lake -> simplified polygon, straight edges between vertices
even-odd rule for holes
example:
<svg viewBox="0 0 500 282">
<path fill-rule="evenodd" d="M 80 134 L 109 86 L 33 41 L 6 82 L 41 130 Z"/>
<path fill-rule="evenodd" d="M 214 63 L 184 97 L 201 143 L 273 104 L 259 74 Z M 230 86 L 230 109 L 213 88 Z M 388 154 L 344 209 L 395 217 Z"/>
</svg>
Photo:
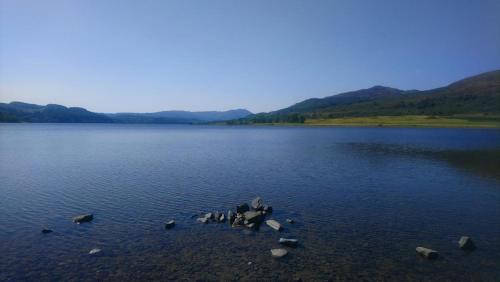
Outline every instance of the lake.
<svg viewBox="0 0 500 282">
<path fill-rule="evenodd" d="M 0 281 L 145 280 L 291 280 L 300 278 L 305 281 L 343 280 L 500 281 L 500 157 L 500 130 L 469 129 L 286 127 L 77 124 L 0 124 Z M 200 224 L 191 216 L 200 212 L 234 210 L 237 204 L 250 201 L 258 195 L 274 209 L 271 217 L 283 223 L 284 229 L 280 234 L 264 225 L 257 231 L 231 227 L 227 224 Z M 298 238 L 299 246 L 282 259 L 272 259 L 269 249 L 279 247 L 279 237 Z M 439 250 L 440 256 L 437 260 L 425 260 L 415 252 L 417 245 Z M 465 234 L 471 236 L 478 247 L 472 253 L 458 249 L 458 239 Z M 73 216 L 89 212 L 94 214 L 93 222 L 77 225 L 71 221 Z M 174 217 L 177 225 L 168 231 L 164 227 L 164 223 Z M 92 248 L 101 248 L 101 252 L 95 255 L 88 254 Z M 53 233 L 41 234 L 42 227 L 53 229 Z M 296 224 L 286 224 L 285 218 L 293 218 Z"/>
</svg>

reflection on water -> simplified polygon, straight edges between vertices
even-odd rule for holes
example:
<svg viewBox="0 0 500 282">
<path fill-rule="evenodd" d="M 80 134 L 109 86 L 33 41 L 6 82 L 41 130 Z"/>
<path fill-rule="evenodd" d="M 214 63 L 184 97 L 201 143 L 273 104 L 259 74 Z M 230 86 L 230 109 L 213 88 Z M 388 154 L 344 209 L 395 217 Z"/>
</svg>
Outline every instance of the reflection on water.
<svg viewBox="0 0 500 282">
<path fill-rule="evenodd" d="M 185 279 L 190 280 L 289 280 L 300 278 L 306 281 L 343 280 L 452 280 L 499 281 L 500 241 L 500 183 L 498 179 L 499 130 L 371 128 L 305 128 L 132 125 L 0 125 L 0 281 L 104 280 L 108 281 Z M 258 195 L 274 207 L 273 218 L 283 223 L 286 229 L 280 234 L 264 226 L 257 232 L 231 228 L 226 224 L 197 224 L 191 214 L 203 211 L 227 210 Z M 279 237 L 297 238 L 301 245 L 284 260 L 272 260 L 269 249 L 278 247 Z M 414 248 L 421 245 L 437 249 L 442 257 L 434 262 L 417 257 Z M 471 235 L 478 247 L 473 253 L 465 253 L 458 249 L 457 240 L 463 235 Z M 71 222 L 71 216 L 92 211 L 96 218 L 89 224 L 76 225 Z M 166 231 L 162 225 L 169 218 L 176 218 L 176 227 Z M 43 225 L 53 229 L 54 233 L 43 235 L 40 231 Z M 95 247 L 103 250 L 96 256 L 87 255 Z M 293 218 L 298 223 L 287 226 L 285 218 Z"/>
<path fill-rule="evenodd" d="M 402 155 L 417 158 L 428 158 L 445 161 L 458 168 L 464 169 L 470 172 L 493 178 L 500 179 L 500 149 L 496 148 L 492 149 L 481 149 L 463 150 L 451 149 L 453 150 L 442 149 L 422 148 L 420 147 L 389 144 L 359 143 L 347 143 L 343 145 L 349 149 L 360 150 L 366 153 L 376 153 L 398 155 Z"/>
</svg>

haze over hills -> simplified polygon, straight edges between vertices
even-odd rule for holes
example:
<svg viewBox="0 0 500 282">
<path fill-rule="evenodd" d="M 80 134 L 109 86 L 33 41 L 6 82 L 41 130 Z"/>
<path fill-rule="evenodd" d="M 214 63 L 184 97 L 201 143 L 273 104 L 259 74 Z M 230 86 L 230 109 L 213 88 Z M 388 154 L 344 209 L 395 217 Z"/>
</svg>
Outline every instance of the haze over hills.
<svg viewBox="0 0 500 282">
<path fill-rule="evenodd" d="M 348 92 L 322 98 L 310 98 L 286 108 L 271 112 L 255 114 L 246 118 L 229 122 L 234 124 L 241 123 L 301 122 L 307 119 L 320 119 L 346 117 L 383 116 L 424 115 L 438 116 L 469 115 L 500 115 L 500 69 L 463 79 L 440 88 L 423 91 L 413 90 L 403 90 L 382 86 L 375 86 L 371 88 Z"/>
<path fill-rule="evenodd" d="M 178 111 L 165 111 L 153 113 L 125 113 L 107 114 L 91 112 L 83 108 L 75 107 L 69 107 L 53 104 L 49 104 L 45 106 L 38 105 L 19 102 L 12 102 L 10 103 L 0 103 L 0 122 L 7 122 L 62 123 L 151 123 L 180 124 L 203 123 L 218 121 L 223 121 L 245 117 L 253 113 L 244 109 L 240 109 L 225 111 L 206 111 L 200 112 Z"/>
</svg>

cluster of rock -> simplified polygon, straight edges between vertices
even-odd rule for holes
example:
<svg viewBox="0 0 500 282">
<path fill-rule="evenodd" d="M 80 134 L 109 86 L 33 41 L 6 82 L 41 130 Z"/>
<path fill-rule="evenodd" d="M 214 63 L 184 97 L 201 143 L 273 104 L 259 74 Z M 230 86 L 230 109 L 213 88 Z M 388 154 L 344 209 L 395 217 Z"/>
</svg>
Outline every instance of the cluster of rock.
<svg viewBox="0 0 500 282">
<path fill-rule="evenodd" d="M 255 230 L 259 229 L 260 225 L 265 222 L 266 225 L 277 231 L 281 231 L 283 228 L 279 222 L 273 219 L 266 219 L 266 217 L 272 214 L 272 206 L 264 205 L 261 198 L 258 197 L 251 201 L 250 205 L 244 203 L 236 207 L 236 211 L 228 210 L 226 214 L 218 212 L 214 212 L 202 213 L 200 217 L 197 218 L 197 221 L 205 224 L 213 222 L 214 223 L 221 223 L 227 221 L 231 227 L 242 227 Z M 298 246 L 298 239 L 280 238 L 279 244 L 293 248 Z M 272 257 L 279 258 L 286 256 L 289 252 L 283 248 L 278 248 L 276 249 L 271 249 L 271 253 Z M 295 222 L 291 219 L 287 219 L 286 221 L 291 224 Z"/>
<path fill-rule="evenodd" d="M 272 213 L 272 207 L 268 205 L 263 205 L 263 201 L 259 196 L 251 202 L 251 205 L 244 203 L 236 207 L 236 211 L 230 210 L 226 214 L 218 212 L 211 212 L 202 214 L 202 216 L 197 218 L 197 221 L 204 223 L 211 223 L 209 222 L 221 223 L 227 220 L 232 227 L 245 227 L 251 229 L 258 229 L 266 217 Z M 267 220 L 266 223 L 273 228 L 277 230 L 281 230 L 281 225 L 274 220 Z"/>
<path fill-rule="evenodd" d="M 472 240 L 469 236 L 462 236 L 458 242 L 459 248 L 463 250 L 470 251 L 474 249 L 475 249 L 475 245 Z M 422 256 L 429 259 L 434 259 L 438 257 L 439 253 L 435 250 L 423 247 L 416 247 L 416 252 L 420 254 Z"/>
</svg>

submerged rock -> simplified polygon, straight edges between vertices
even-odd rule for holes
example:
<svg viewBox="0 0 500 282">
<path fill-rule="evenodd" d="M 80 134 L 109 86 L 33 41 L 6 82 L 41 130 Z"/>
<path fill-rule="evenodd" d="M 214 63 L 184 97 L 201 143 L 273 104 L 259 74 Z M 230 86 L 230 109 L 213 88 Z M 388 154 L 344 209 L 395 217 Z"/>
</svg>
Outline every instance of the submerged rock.
<svg viewBox="0 0 500 282">
<path fill-rule="evenodd" d="M 288 223 L 293 224 L 295 221 L 293 219 L 287 218 L 286 221 Z"/>
<path fill-rule="evenodd" d="M 434 250 L 423 247 L 417 247 L 416 249 L 417 253 L 418 253 L 422 256 L 429 259 L 434 259 L 438 257 L 438 252 Z"/>
<path fill-rule="evenodd" d="M 236 212 L 240 214 L 242 214 L 250 210 L 249 206 L 247 206 L 249 205 L 245 203 L 236 207 Z"/>
<path fill-rule="evenodd" d="M 282 229 L 282 227 L 280 223 L 275 220 L 266 220 L 266 224 L 277 231 L 281 231 Z"/>
<path fill-rule="evenodd" d="M 90 249 L 89 254 L 92 255 L 96 254 L 102 251 L 100 250 L 102 249 L 96 248 L 95 248 L 91 250 Z"/>
<path fill-rule="evenodd" d="M 44 228 L 40 231 L 45 234 L 53 232 L 52 230 L 47 228 Z"/>
<path fill-rule="evenodd" d="M 288 252 L 286 249 L 278 248 L 280 249 L 271 249 L 271 251 L 272 257 L 276 258 L 280 258 L 285 256 L 289 253 Z"/>
<path fill-rule="evenodd" d="M 244 225 L 248 228 L 253 230 L 257 228 L 257 225 L 254 223 L 251 223 Z"/>
<path fill-rule="evenodd" d="M 298 240 L 296 239 L 290 239 L 284 238 L 280 238 L 279 241 L 280 244 L 290 247 L 297 247 L 298 243 Z"/>
<path fill-rule="evenodd" d="M 166 224 L 165 222 L 165 227 L 166 229 L 170 229 L 174 227 L 175 225 L 175 220 L 172 220 L 168 221 Z"/>
<path fill-rule="evenodd" d="M 85 215 L 80 215 L 73 218 L 73 222 L 79 224 L 85 222 L 89 222 L 93 220 L 93 214 L 83 214 Z"/>
<path fill-rule="evenodd" d="M 213 219 L 217 222 L 219 222 L 221 213 L 219 213 L 218 211 L 213 214 Z"/>
<path fill-rule="evenodd" d="M 468 236 L 462 236 L 459 241 L 459 245 L 460 249 L 465 250 L 471 250 L 475 249 L 475 245 L 471 238 Z"/>
<path fill-rule="evenodd" d="M 256 197 L 253 201 L 252 199 L 251 205 L 254 210 L 260 210 L 262 207 L 262 199 L 260 197 Z"/>
</svg>

